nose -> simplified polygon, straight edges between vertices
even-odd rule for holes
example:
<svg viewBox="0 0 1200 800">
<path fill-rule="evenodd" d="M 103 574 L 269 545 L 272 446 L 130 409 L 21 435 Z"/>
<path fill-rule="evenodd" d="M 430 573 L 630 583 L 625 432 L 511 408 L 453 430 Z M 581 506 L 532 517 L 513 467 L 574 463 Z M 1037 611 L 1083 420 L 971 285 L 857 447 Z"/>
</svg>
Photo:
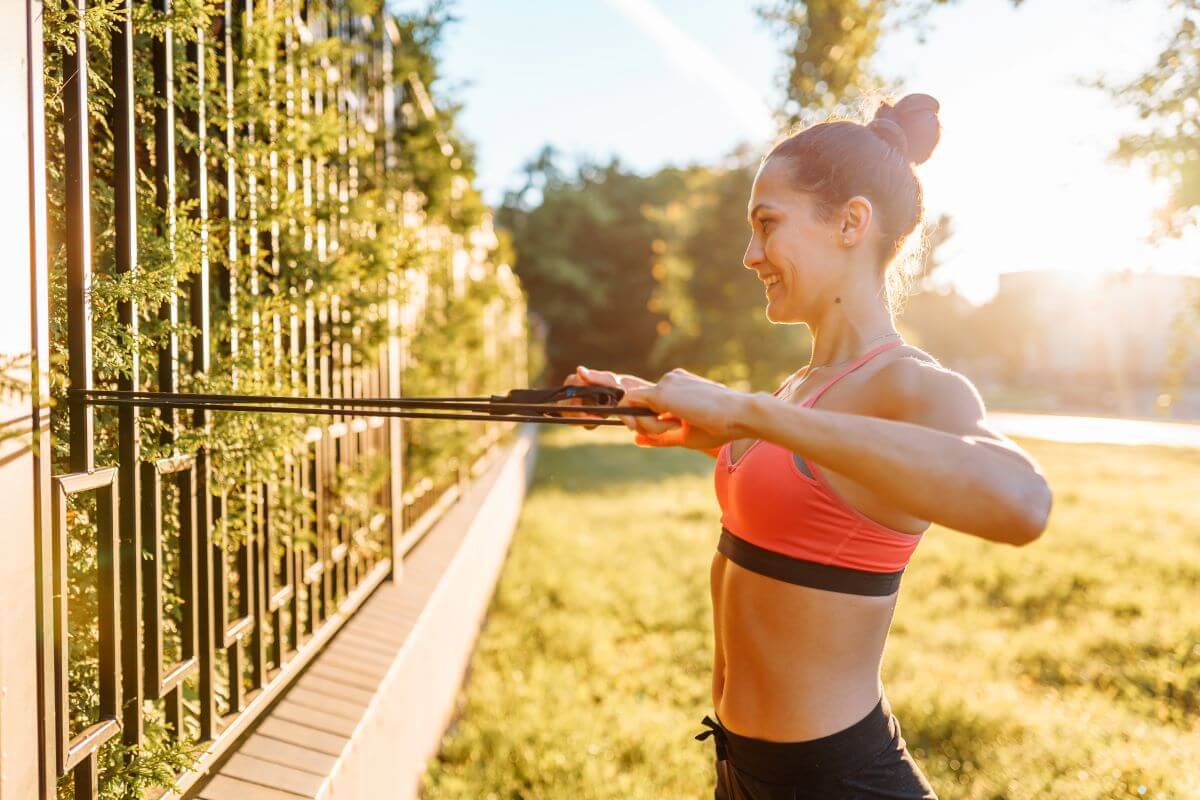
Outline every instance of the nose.
<svg viewBox="0 0 1200 800">
<path fill-rule="evenodd" d="M 760 238 L 756 233 L 751 238 L 743 257 L 743 266 L 749 269 L 755 269 L 765 261 L 765 255 Z"/>
</svg>

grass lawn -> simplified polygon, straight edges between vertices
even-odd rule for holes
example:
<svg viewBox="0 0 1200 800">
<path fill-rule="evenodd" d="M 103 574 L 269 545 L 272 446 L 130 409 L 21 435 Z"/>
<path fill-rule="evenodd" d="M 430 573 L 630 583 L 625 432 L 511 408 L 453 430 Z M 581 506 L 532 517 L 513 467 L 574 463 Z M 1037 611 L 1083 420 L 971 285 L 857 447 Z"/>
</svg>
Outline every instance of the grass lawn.
<svg viewBox="0 0 1200 800">
<path fill-rule="evenodd" d="M 885 659 L 885 686 L 910 748 L 944 800 L 1147 798 L 1200 798 L 1200 451 L 1028 442 L 1027 446 L 1048 472 L 1056 497 L 1050 528 L 1042 540 L 1027 548 L 1009 548 L 936 528 L 927 534 L 906 574 Z M 713 787 L 713 742 L 692 740 L 710 706 L 712 627 L 707 573 L 719 531 L 710 457 L 688 451 L 635 448 L 624 430 L 544 430 L 536 476 L 460 700 L 460 714 L 425 777 L 424 796 L 431 799 L 600 798 L 709 798 Z"/>
</svg>

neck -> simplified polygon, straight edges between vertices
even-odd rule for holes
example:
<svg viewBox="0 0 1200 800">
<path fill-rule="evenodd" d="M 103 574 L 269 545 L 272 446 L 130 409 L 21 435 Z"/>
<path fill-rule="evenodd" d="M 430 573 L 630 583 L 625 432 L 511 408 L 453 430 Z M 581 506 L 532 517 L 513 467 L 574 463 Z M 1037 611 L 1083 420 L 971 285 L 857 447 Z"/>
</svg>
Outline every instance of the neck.
<svg viewBox="0 0 1200 800">
<path fill-rule="evenodd" d="M 859 290 L 847 290 L 838 295 L 840 302 L 830 302 L 819 317 L 808 324 L 813 335 L 813 348 L 810 362 L 813 367 L 850 360 L 887 341 L 881 337 L 896 333 L 882 288 L 867 287 Z"/>
</svg>

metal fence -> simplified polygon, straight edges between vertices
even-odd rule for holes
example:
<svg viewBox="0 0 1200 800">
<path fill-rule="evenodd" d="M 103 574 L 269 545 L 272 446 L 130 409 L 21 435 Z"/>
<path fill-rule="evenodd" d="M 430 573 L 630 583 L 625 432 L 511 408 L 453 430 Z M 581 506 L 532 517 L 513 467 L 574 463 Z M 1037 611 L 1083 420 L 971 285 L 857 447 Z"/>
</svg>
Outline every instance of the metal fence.
<svg viewBox="0 0 1200 800">
<path fill-rule="evenodd" d="M 97 411 L 73 393 L 65 411 L 70 447 L 66 471 L 40 478 L 52 513 L 37 526 L 42 798 L 52 798 L 69 775 L 77 798 L 95 798 L 99 791 L 98 752 L 109 742 L 142 745 L 147 708 L 159 709 L 170 735 L 199 742 L 199 763 L 177 781 L 181 797 L 253 722 L 382 580 L 399 573 L 398 563 L 493 453 L 507 425 L 480 426 L 463 459 L 411 485 L 404 484 L 405 429 L 399 422 L 343 415 L 311 428 L 269 482 L 248 467 L 234 497 L 214 484 L 212 455 L 205 445 L 186 451 L 187 434 L 211 428 L 211 412 L 172 413 L 121 406 L 114 411 L 116 463 L 96 464 Z M 205 251 L 261 248 L 269 259 L 278 231 L 256 230 L 239 205 L 255 197 L 232 159 L 214 163 L 205 144 L 220 137 L 226 152 L 255 132 L 235 129 L 230 88 L 225 108 L 206 105 L 213 82 L 232 88 L 244 35 L 255 19 L 253 0 L 225 0 L 223 17 L 188 41 L 182 65 L 169 30 L 146 54 L 134 52 L 133 7 L 128 1 L 110 41 L 92 42 L 81 24 L 62 54 L 62 142 L 64 181 L 67 367 L 73 390 L 94 389 L 93 198 L 91 146 L 89 47 L 110 47 L 112 74 L 98 77 L 111 84 L 112 231 L 116 272 L 138 279 L 138 168 L 152 172 L 157 206 L 167 221 L 188 213 L 203 233 Z M 390 63 L 404 43 L 385 12 L 358 17 L 342 4 L 327 7 L 296 1 L 285 14 L 290 36 L 352 40 L 363 46 L 343 66 L 348 74 L 325 97 L 289 89 L 289 50 L 279 51 L 280 104 L 289 114 L 324 105 L 355 118 L 355 127 L 374 142 L 373 158 L 347 166 L 297 161 L 278 165 L 279 179 L 305 198 L 336 190 L 346 205 L 369 179 L 385 181 L 403 141 L 406 115 L 435 113 L 417 76 L 394 83 Z M 407 341 L 421 328 L 422 304 L 394 284 L 383 303 L 356 312 L 384 321 L 389 334 L 365 360 L 347 297 L 294 297 L 293 313 L 246 321 L 243 335 L 223 338 L 221 347 L 259 347 L 311 395 L 366 398 L 401 395 Z M 215 345 L 210 314 L 214 298 L 226 301 L 261 276 L 211 268 L 203 254 L 198 268 L 161 308 L 146 309 L 126 298 L 115 305 L 119 321 L 133 340 L 147 319 L 190 323 L 193 336 L 168 335 L 153 375 L 143 375 L 136 356 L 111 389 L 179 391 L 182 370 L 207 375 Z M 70 685 L 68 545 L 82 498 L 95 533 L 94 550 L 98 681 L 95 719 L 74 731 L 68 709 L 71 692 L 88 689 Z M 523 338 L 519 304 L 494 303 L 480 317 L 485 355 L 507 358 L 510 386 L 523 382 Z M 423 239 L 440 238 L 451 270 L 482 265 L 488 243 L 457 235 L 420 217 L 420 197 L 413 195 L 395 213 Z M 387 484 L 373 489 L 368 507 L 337 514 L 339 481 L 377 456 L 387 459 Z M 156 109 L 153 130 L 138 130 L 135 121 L 135 72 L 150 56 Z M 165 456 L 145 462 L 140 430 L 153 414 Z M 177 121 L 176 92 L 199 89 L 200 100 Z M 175 140 L 180 122 L 198 137 L 186 149 Z M 222 529 L 232 517 L 249 521 L 237 537 Z M 342 235 L 351 236 L 353 219 L 341 219 Z M 169 0 L 154 0 L 157 11 L 169 11 Z M 223 201 L 209 203 L 215 185 Z M 266 279 L 253 293 L 272 291 Z M 43 137 L 34 113 L 34 138 Z M 215 59 L 221 72 L 205 74 Z M 275 131 L 256 132 L 267 142 Z"/>
</svg>

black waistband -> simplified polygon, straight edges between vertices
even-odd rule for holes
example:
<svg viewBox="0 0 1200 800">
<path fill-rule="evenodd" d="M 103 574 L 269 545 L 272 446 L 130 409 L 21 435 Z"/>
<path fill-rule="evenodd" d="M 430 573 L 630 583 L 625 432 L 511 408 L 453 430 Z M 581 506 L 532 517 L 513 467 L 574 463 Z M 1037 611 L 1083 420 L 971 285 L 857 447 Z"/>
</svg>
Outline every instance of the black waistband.
<svg viewBox="0 0 1200 800">
<path fill-rule="evenodd" d="M 727 758 L 740 769 L 760 780 L 770 783 L 792 783 L 814 778 L 849 773 L 864 766 L 888 747 L 899 747 L 899 731 L 886 698 L 882 697 L 875 707 L 863 718 L 845 729 L 817 739 L 792 742 L 777 742 L 749 737 L 730 732 L 721 722 L 706 716 L 703 722 L 709 729 L 694 738 L 701 739 L 711 735 L 716 737 L 718 758 Z"/>
<path fill-rule="evenodd" d="M 796 558 L 763 548 L 751 543 L 723 527 L 717 549 L 735 563 L 748 570 L 789 583 L 830 591 L 867 596 L 888 596 L 898 591 L 904 569 L 893 572 L 875 572 L 819 563 Z"/>
</svg>

